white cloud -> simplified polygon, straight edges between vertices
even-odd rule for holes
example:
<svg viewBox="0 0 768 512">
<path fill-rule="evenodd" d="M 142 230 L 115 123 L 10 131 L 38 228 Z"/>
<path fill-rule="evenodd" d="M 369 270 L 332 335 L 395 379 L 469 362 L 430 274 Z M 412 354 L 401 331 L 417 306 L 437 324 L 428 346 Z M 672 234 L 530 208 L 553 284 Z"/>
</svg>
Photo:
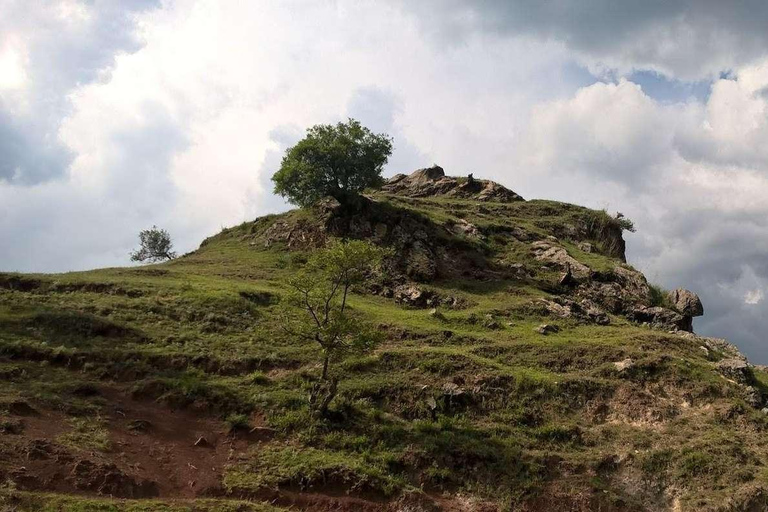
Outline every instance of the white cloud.
<svg viewBox="0 0 768 512">
<path fill-rule="evenodd" d="M 0 94 L 9 90 L 21 88 L 27 80 L 27 76 L 24 63 L 24 49 L 18 38 L 11 37 L 7 37 L 5 41 L 0 44 Z"/>
<path fill-rule="evenodd" d="M 763 291 L 759 289 L 755 290 L 751 290 L 746 293 L 744 297 L 744 303 L 750 305 L 756 305 L 763 301 L 764 296 Z"/>
</svg>

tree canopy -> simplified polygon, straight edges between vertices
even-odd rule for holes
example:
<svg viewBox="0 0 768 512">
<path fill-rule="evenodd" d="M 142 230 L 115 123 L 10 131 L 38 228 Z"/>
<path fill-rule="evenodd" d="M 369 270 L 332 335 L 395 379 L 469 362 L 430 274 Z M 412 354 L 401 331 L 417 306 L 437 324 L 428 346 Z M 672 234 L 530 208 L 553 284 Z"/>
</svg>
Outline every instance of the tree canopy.
<svg viewBox="0 0 768 512">
<path fill-rule="evenodd" d="M 279 170 L 273 175 L 274 191 L 286 198 L 292 203 L 302 207 L 311 205 L 322 197 L 331 196 L 341 201 L 356 195 L 367 187 L 380 185 L 382 170 L 392 152 L 392 140 L 387 134 L 375 134 L 355 120 L 350 118 L 347 122 L 341 122 L 335 125 L 325 124 L 316 125 L 308 129 L 305 137 L 294 146 L 286 150 Z"/>
<path fill-rule="evenodd" d="M 169 233 L 165 230 L 153 226 L 151 229 L 143 230 L 139 233 L 140 248 L 130 254 L 131 260 L 141 262 L 148 261 L 152 262 L 175 259 L 176 254 L 173 250 L 172 240 Z"/>
</svg>

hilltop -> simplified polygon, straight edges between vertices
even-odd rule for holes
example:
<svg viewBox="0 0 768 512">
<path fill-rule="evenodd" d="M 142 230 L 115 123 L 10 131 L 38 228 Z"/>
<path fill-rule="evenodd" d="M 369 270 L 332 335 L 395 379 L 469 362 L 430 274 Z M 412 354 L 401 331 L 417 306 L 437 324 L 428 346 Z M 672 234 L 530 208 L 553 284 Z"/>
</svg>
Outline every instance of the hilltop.
<svg viewBox="0 0 768 512">
<path fill-rule="evenodd" d="M 623 231 L 632 227 L 629 220 L 575 205 L 526 199 L 497 183 L 472 177 L 454 178 L 435 166 L 392 178 L 380 188 L 346 204 L 328 197 L 313 206 L 246 222 L 205 239 L 198 250 L 164 264 L 53 275 L 0 274 L 0 504 L 9 510 L 468 511 L 524 510 L 683 511 L 765 510 L 768 506 L 768 372 L 750 364 L 728 341 L 695 335 L 693 318 L 705 312 L 696 294 L 680 288 L 668 293 L 653 286 L 626 261 Z M 372 354 L 345 359 L 338 397 L 327 420 L 313 420 L 307 412 L 307 395 L 318 370 L 312 344 L 297 341 L 282 328 L 278 312 L 286 277 L 300 269 L 311 252 L 338 238 L 366 239 L 391 250 L 381 270 L 353 291 L 351 309 L 383 331 L 386 340 Z"/>
</svg>

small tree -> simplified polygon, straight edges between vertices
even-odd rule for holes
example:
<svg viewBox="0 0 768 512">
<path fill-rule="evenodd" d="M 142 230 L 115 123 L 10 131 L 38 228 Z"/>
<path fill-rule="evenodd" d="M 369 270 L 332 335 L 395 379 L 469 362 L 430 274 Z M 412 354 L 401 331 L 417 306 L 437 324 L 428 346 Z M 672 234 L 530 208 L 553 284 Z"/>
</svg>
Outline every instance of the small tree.
<svg viewBox="0 0 768 512">
<path fill-rule="evenodd" d="M 284 327 L 291 334 L 303 340 L 315 342 L 320 353 L 322 364 L 320 379 L 313 387 L 310 396 L 310 407 L 315 415 L 325 415 L 331 402 L 336 395 L 339 376 L 331 373 L 330 363 L 352 352 L 365 352 L 371 350 L 380 339 L 380 333 L 349 312 L 348 298 L 351 287 L 364 279 L 367 273 L 380 263 L 385 251 L 367 242 L 361 241 L 335 242 L 327 248 L 314 253 L 302 270 L 288 279 L 287 283 L 290 291 L 284 306 Z"/>
<path fill-rule="evenodd" d="M 147 261 L 154 262 L 166 260 L 171 260 L 176 257 L 176 253 L 172 251 L 172 241 L 170 235 L 166 230 L 158 228 L 154 225 L 151 229 L 143 230 L 139 233 L 140 244 L 140 248 L 130 254 L 131 261 L 136 261 L 143 262 Z"/>
<path fill-rule="evenodd" d="M 339 123 L 335 125 L 316 125 L 308 129 L 305 137 L 294 146 L 287 149 L 280 168 L 273 176 L 274 192 L 285 197 L 292 203 L 302 207 L 309 206 L 324 196 L 332 196 L 342 202 L 349 197 L 356 195 L 367 187 L 377 186 L 382 183 L 381 172 L 392 151 L 392 139 L 385 134 L 375 134 L 354 119 L 350 119 L 345 123 Z"/>
</svg>

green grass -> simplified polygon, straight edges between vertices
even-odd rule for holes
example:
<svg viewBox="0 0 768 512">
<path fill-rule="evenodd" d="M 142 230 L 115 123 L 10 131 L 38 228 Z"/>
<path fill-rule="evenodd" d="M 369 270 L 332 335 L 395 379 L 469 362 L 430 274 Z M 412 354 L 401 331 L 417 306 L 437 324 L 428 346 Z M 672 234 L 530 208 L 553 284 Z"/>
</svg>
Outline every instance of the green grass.
<svg viewBox="0 0 768 512">
<path fill-rule="evenodd" d="M 405 482 L 389 474 L 383 461 L 372 458 L 366 454 L 352 455 L 337 451 L 287 445 L 273 445 L 255 450 L 246 462 L 233 465 L 228 468 L 224 481 L 224 485 L 235 492 L 244 492 L 288 486 L 295 486 L 305 490 L 329 488 L 340 486 L 354 491 L 379 493 L 387 497 L 404 488 Z"/>
<path fill-rule="evenodd" d="M 68 420 L 70 430 L 57 438 L 57 442 L 63 445 L 76 450 L 85 451 L 95 450 L 105 452 L 111 450 L 111 445 L 108 432 L 99 418 L 72 418 Z"/>
<path fill-rule="evenodd" d="M 0 490 L 0 509 L 11 511 L 40 512 L 194 512 L 278 512 L 284 509 L 265 504 L 250 501 L 232 500 L 199 499 L 195 500 L 117 500 L 105 498 L 97 499 L 90 498 L 39 493 L 22 492 L 14 490 Z"/>
</svg>

